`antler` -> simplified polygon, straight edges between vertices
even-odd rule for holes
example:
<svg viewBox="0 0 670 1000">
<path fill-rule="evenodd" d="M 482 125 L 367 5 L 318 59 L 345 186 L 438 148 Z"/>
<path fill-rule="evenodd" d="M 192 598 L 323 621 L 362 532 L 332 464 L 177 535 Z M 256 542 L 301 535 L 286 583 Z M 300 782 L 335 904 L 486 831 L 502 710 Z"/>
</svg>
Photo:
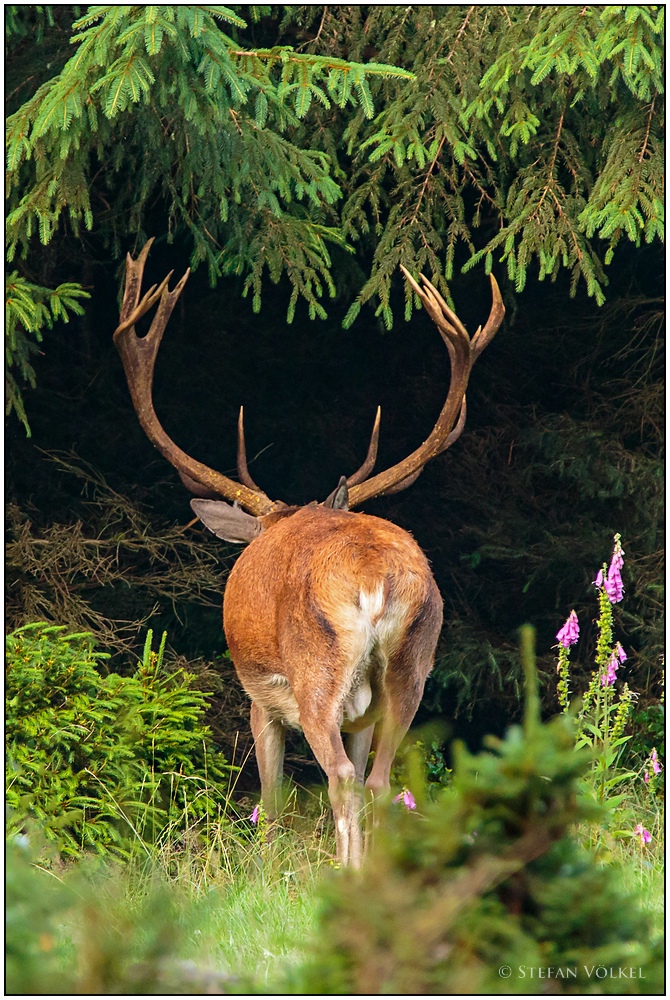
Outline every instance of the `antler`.
<svg viewBox="0 0 670 1000">
<path fill-rule="evenodd" d="M 471 370 L 476 360 L 500 327 L 505 311 L 499 288 L 494 277 L 490 276 L 493 302 L 489 317 L 483 329 L 479 327 L 471 339 L 462 323 L 428 279 L 421 275 L 421 287 L 401 264 L 403 273 L 441 334 L 449 352 L 451 364 L 451 380 L 447 397 L 434 429 L 420 447 L 403 460 L 390 468 L 364 481 L 356 474 L 356 481 L 349 491 L 349 507 L 354 507 L 377 495 L 395 493 L 411 485 L 422 471 L 427 462 L 450 447 L 462 433 L 466 418 L 466 391 Z"/>
<path fill-rule="evenodd" d="M 236 502 L 249 512 L 258 516 L 266 514 L 283 506 L 282 502 L 274 502 L 253 483 L 246 470 L 246 458 L 243 462 L 242 483 L 238 483 L 190 457 L 175 444 L 161 426 L 154 409 L 152 399 L 153 372 L 158 349 L 168 321 L 190 273 L 189 268 L 171 292 L 167 287 L 173 271 L 157 286 L 152 286 L 140 300 L 140 294 L 144 269 L 148 253 L 153 242 L 153 237 L 147 241 L 136 261 L 127 256 L 125 289 L 119 324 L 113 336 L 114 342 L 121 356 L 133 403 L 141 426 L 153 444 L 177 470 L 187 487 L 203 496 L 217 496 Z M 159 304 L 146 337 L 139 338 L 135 331 L 135 324 L 158 300 Z"/>
<path fill-rule="evenodd" d="M 377 411 L 367 454 L 363 463 L 357 471 L 347 478 L 347 486 L 351 487 L 364 481 L 371 472 L 374 466 L 376 460 L 378 445 L 381 414 L 381 407 L 379 406 Z"/>
</svg>

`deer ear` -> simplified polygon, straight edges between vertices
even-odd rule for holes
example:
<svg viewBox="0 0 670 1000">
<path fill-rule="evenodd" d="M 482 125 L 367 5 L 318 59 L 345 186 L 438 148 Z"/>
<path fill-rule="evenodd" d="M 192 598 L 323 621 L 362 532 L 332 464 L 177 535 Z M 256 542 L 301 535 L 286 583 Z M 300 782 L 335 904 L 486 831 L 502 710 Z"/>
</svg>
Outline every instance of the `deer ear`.
<svg viewBox="0 0 670 1000">
<path fill-rule="evenodd" d="M 249 514 L 239 507 L 231 505 L 223 501 L 217 501 L 205 499 L 192 499 L 191 507 L 203 524 L 218 537 L 230 542 L 240 544 L 247 544 L 260 534 L 263 529 L 259 518 Z"/>
<path fill-rule="evenodd" d="M 339 481 L 338 485 L 334 491 L 329 495 L 323 503 L 324 507 L 347 510 L 349 509 L 349 497 L 346 477 L 342 476 Z"/>
</svg>

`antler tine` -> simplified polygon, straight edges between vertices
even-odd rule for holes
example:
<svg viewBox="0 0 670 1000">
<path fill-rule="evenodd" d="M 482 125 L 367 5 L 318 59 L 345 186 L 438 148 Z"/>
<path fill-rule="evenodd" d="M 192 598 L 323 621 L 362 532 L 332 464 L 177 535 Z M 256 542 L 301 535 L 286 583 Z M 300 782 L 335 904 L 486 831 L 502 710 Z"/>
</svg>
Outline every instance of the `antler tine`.
<svg viewBox="0 0 670 1000">
<path fill-rule="evenodd" d="M 467 409 L 466 398 L 464 394 L 460 414 L 456 425 L 447 437 L 442 451 L 446 450 L 460 437 L 465 425 L 467 417 Z"/>
<path fill-rule="evenodd" d="M 125 321 L 121 322 L 114 333 L 114 337 L 116 337 L 134 325 L 141 318 L 145 315 L 157 300 L 161 297 L 164 290 L 168 288 L 169 282 L 174 272 L 171 270 L 159 285 L 153 285 L 145 294 L 139 303 L 133 310 Z M 190 267 L 182 279 L 186 279 L 190 273 Z"/>
<path fill-rule="evenodd" d="M 450 329 L 450 331 L 469 343 L 470 338 L 465 327 L 458 317 L 449 306 L 435 286 L 422 274 L 420 275 L 425 287 L 422 291 L 424 292 L 423 302 L 425 297 L 433 296 L 442 315 L 438 312 L 438 321 L 436 321 L 439 329 L 442 330 L 442 324 Z M 448 323 L 444 321 L 448 319 Z"/>
<path fill-rule="evenodd" d="M 272 501 L 257 486 L 236 482 L 192 458 L 180 449 L 165 432 L 154 410 L 152 399 L 152 383 L 157 352 L 168 321 L 190 273 L 189 268 L 171 292 L 168 286 L 170 274 L 158 286 L 154 286 L 139 300 L 144 268 L 153 239 L 147 242 L 135 261 L 128 254 L 125 290 L 119 325 L 114 334 L 114 341 L 121 356 L 132 399 L 140 424 L 152 443 L 177 470 L 188 487 L 205 495 L 215 494 L 238 503 L 252 514 L 262 515 L 278 508 L 282 504 Z M 137 336 L 133 324 L 157 302 L 158 306 L 147 335 L 142 338 Z"/>
<path fill-rule="evenodd" d="M 363 482 L 371 472 L 376 461 L 378 445 L 381 414 L 381 406 L 378 406 L 367 454 L 363 464 L 357 471 L 347 478 L 347 486 L 350 487 Z"/>
<path fill-rule="evenodd" d="M 150 237 L 147 241 L 135 261 L 128 252 L 126 256 L 126 267 L 124 293 L 120 316 L 120 324 L 124 325 L 128 317 L 135 309 L 139 301 L 144 269 L 149 252 L 154 241 L 154 237 Z"/>
<path fill-rule="evenodd" d="M 423 274 L 419 275 L 425 287 L 420 286 L 404 267 L 400 265 L 401 269 L 429 315 L 437 327 L 445 343 L 452 353 L 452 349 L 470 340 L 464 326 L 456 315 L 447 304 L 439 292 Z"/>
<path fill-rule="evenodd" d="M 492 339 L 499 327 L 505 314 L 505 309 L 500 290 L 497 281 L 491 272 L 490 279 L 493 302 L 489 317 L 483 329 L 480 326 L 472 339 L 472 351 L 475 358 L 478 357 Z"/>
<path fill-rule="evenodd" d="M 427 439 L 413 452 L 399 463 L 365 481 L 358 482 L 349 490 L 349 506 L 353 507 L 374 496 L 398 492 L 413 483 L 428 461 L 449 448 L 460 436 L 465 425 L 467 412 L 465 395 L 473 363 L 492 338 L 499 327 L 505 311 L 497 284 L 492 277 L 493 305 L 485 327 L 479 328 L 472 342 L 463 324 L 447 304 L 439 292 L 425 276 L 421 275 L 421 285 L 412 277 L 404 266 L 400 265 L 404 275 L 438 329 L 449 352 L 451 364 L 451 377 L 447 397 L 434 427 Z"/>
<path fill-rule="evenodd" d="M 413 484 L 422 472 L 424 467 L 422 465 L 418 470 L 394 485 L 388 488 L 384 491 L 384 495 L 392 495 L 402 491 Z"/>
<path fill-rule="evenodd" d="M 238 421 L 238 436 L 237 459 L 237 465 L 238 475 L 242 483 L 254 491 L 261 492 L 249 473 L 246 455 L 243 406 L 240 406 Z"/>
</svg>

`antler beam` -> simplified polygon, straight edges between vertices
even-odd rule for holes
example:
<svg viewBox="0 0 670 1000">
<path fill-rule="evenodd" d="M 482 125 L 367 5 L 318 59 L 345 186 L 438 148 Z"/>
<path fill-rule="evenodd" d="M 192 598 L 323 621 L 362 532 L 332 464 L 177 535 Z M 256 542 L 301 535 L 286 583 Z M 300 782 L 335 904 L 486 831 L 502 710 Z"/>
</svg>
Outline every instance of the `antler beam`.
<svg viewBox="0 0 670 1000">
<path fill-rule="evenodd" d="M 280 508 L 283 504 L 273 501 L 254 484 L 242 483 L 238 483 L 192 458 L 180 449 L 165 432 L 156 415 L 152 400 L 152 385 L 156 357 L 168 320 L 190 274 L 189 268 L 172 291 L 167 288 L 172 272 L 157 286 L 153 285 L 140 301 L 141 284 L 147 257 L 154 238 L 148 240 L 137 259 L 127 258 L 125 290 L 119 325 L 114 334 L 114 342 L 120 353 L 134 406 L 141 425 L 151 442 L 178 471 L 186 485 L 204 495 L 215 495 L 237 503 L 247 511 L 258 516 Z M 157 301 L 158 307 L 147 335 L 141 338 L 136 335 L 135 324 Z"/>
<path fill-rule="evenodd" d="M 462 433 L 466 417 L 466 391 L 471 370 L 476 360 L 500 327 L 505 311 L 499 288 L 494 277 L 490 275 L 493 303 L 489 317 L 483 329 L 479 327 L 472 340 L 462 323 L 429 280 L 422 275 L 420 286 L 405 268 L 401 265 L 403 273 L 441 334 L 449 352 L 451 364 L 451 380 L 446 400 L 433 430 L 421 446 L 399 463 L 365 481 L 358 479 L 349 491 L 349 506 L 354 507 L 377 495 L 394 493 L 411 485 L 429 461 L 452 445 Z"/>
</svg>

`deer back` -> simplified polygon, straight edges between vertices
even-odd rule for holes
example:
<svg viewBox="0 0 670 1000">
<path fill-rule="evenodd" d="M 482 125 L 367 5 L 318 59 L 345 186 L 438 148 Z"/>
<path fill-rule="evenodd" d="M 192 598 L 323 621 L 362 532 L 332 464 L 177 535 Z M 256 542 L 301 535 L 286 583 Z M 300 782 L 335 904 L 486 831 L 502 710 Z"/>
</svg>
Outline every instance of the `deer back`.
<svg viewBox="0 0 670 1000">
<path fill-rule="evenodd" d="M 300 688 L 301 672 L 317 661 L 329 664 L 324 681 L 331 680 L 333 689 L 345 686 L 351 672 L 362 665 L 375 644 L 385 658 L 428 618 L 441 618 L 441 600 L 426 557 L 409 533 L 385 520 L 373 516 L 321 507 L 304 507 L 287 516 L 269 515 L 270 525 L 241 553 L 228 578 L 224 598 L 224 627 L 231 654 L 241 680 L 248 690 L 265 675 L 285 675 L 293 689 Z"/>
</svg>

